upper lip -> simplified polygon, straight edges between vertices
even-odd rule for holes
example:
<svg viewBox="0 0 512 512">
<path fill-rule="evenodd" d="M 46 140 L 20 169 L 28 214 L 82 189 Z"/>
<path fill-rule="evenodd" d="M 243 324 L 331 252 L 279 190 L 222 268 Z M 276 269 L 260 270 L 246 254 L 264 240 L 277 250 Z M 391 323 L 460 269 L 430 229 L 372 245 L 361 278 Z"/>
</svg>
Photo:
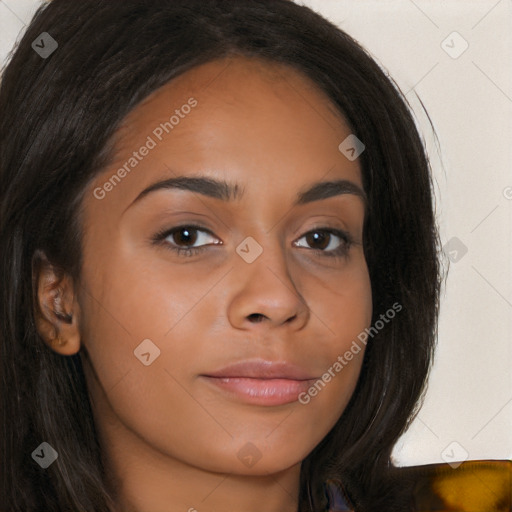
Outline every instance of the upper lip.
<svg viewBox="0 0 512 512">
<path fill-rule="evenodd" d="M 294 364 L 287 362 L 278 362 L 263 360 L 253 360 L 251 361 L 243 361 L 232 364 L 215 371 L 203 375 L 209 377 L 215 377 L 219 378 L 228 377 L 270 379 L 309 380 L 317 378 L 306 370 Z"/>
</svg>

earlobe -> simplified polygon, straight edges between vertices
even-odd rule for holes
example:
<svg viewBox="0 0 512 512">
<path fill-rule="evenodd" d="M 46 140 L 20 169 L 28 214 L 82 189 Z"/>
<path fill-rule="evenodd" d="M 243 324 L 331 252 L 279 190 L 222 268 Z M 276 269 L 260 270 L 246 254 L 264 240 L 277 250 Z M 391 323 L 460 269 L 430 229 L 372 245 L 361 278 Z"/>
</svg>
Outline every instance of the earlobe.
<svg viewBox="0 0 512 512">
<path fill-rule="evenodd" d="M 72 278 L 68 275 L 50 263 L 44 253 L 39 251 L 34 255 L 32 268 L 34 293 L 34 314 L 37 331 L 47 345 L 61 355 L 74 355 L 80 350 L 79 317 L 79 306 L 77 302 Z"/>
</svg>

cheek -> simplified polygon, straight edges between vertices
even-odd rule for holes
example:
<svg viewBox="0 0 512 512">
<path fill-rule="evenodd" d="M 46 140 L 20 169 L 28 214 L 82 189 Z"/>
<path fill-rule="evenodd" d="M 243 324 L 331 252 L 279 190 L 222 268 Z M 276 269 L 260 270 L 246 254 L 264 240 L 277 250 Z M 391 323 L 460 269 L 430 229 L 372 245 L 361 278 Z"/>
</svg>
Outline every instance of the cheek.
<svg viewBox="0 0 512 512">
<path fill-rule="evenodd" d="M 235 446 L 226 448 L 231 438 L 216 418 L 222 415 L 218 411 L 208 414 L 201 398 L 194 395 L 192 375 L 201 364 L 203 336 L 197 335 L 207 331 L 212 318 L 204 319 L 199 306 L 204 292 L 199 284 L 191 286 L 191 280 L 182 273 L 163 272 L 161 268 L 143 266 L 132 260 L 115 259 L 112 255 L 104 265 L 95 265 L 91 259 L 89 269 L 84 269 L 83 278 L 88 290 L 82 294 L 81 307 L 83 314 L 82 339 L 89 355 L 90 365 L 86 365 L 89 391 L 96 405 L 95 412 L 100 424 L 119 422 L 140 436 L 146 443 L 171 456 L 197 464 L 207 456 L 214 461 L 219 459 L 219 454 L 224 448 L 226 459 L 237 462 Z M 101 267 L 101 273 L 92 270 Z"/>
<path fill-rule="evenodd" d="M 351 397 L 357 383 L 361 368 L 366 346 L 365 330 L 370 327 L 372 315 L 372 297 L 371 284 L 367 267 L 362 258 L 351 265 L 347 265 L 346 269 L 335 278 L 325 279 L 320 284 L 317 279 L 310 295 L 311 303 L 318 321 L 323 324 L 326 335 L 318 338 L 316 349 L 323 357 L 325 372 L 299 399 L 300 403 L 311 409 L 311 414 L 322 414 L 327 422 L 333 425 L 341 415 Z"/>
<path fill-rule="evenodd" d="M 339 272 L 335 274 L 315 275 L 311 273 L 305 278 L 309 281 L 306 285 L 308 292 L 307 300 L 316 318 L 324 327 L 326 334 L 324 345 L 318 349 L 333 354 L 345 350 L 355 338 L 370 325 L 372 317 L 372 292 L 368 269 L 362 254 L 359 254 L 352 260 Z"/>
<path fill-rule="evenodd" d="M 371 326 L 372 310 L 372 294 L 370 276 L 362 254 L 355 258 L 335 277 L 316 279 L 313 285 L 307 287 L 312 291 L 308 298 L 314 310 L 314 315 L 321 326 L 322 336 L 318 336 L 315 351 L 322 356 L 324 373 L 298 401 L 316 413 L 323 414 L 327 422 L 333 425 L 342 413 L 354 391 L 360 372 L 366 347 L 366 330 Z"/>
</svg>

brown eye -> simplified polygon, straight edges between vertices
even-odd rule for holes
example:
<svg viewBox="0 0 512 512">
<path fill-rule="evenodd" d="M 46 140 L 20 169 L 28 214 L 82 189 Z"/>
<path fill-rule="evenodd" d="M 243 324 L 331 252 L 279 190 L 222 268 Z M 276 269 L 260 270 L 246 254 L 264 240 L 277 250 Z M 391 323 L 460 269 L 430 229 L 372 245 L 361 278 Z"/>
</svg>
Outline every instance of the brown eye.
<svg viewBox="0 0 512 512">
<path fill-rule="evenodd" d="M 297 242 L 295 246 L 314 249 L 323 253 L 327 256 L 337 256 L 346 254 L 352 243 L 352 239 L 350 238 L 349 234 L 337 229 L 323 228 L 313 230 L 305 234 L 300 240 L 305 239 L 305 244 Z"/>
<path fill-rule="evenodd" d="M 197 230 L 194 228 L 191 229 L 186 227 L 183 227 L 176 230 L 169 236 L 175 244 L 179 245 L 183 244 L 187 245 L 191 244 L 192 245 L 196 242 L 198 237 L 197 234 Z"/>
<path fill-rule="evenodd" d="M 160 238 L 175 248 L 182 247 L 186 249 L 200 249 L 207 245 L 219 243 L 218 239 L 216 239 L 210 231 L 198 226 L 193 226 L 187 225 L 173 228 L 165 232 Z"/>
<path fill-rule="evenodd" d="M 311 246 L 317 246 L 313 248 L 324 249 L 329 245 L 331 238 L 331 234 L 315 231 L 316 232 L 311 232 L 305 236 L 307 243 Z"/>
<path fill-rule="evenodd" d="M 184 225 L 168 229 L 156 234 L 153 238 L 154 243 L 164 244 L 168 248 L 174 251 L 180 255 L 185 255 L 190 256 L 200 252 L 202 250 L 206 249 L 208 245 L 217 245 L 223 243 L 217 238 L 207 229 L 199 226 L 191 225 Z"/>
</svg>

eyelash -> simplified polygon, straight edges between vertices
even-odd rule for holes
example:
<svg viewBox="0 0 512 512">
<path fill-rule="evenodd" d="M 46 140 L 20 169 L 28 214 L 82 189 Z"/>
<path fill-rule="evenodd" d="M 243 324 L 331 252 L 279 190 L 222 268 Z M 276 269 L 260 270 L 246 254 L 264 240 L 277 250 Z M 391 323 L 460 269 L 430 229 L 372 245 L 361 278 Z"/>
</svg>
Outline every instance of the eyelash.
<svg viewBox="0 0 512 512">
<path fill-rule="evenodd" d="M 210 230 L 198 225 L 190 224 L 185 224 L 169 229 L 164 229 L 154 235 L 152 239 L 154 243 L 164 245 L 169 249 L 181 256 L 193 256 L 205 250 L 210 244 L 194 248 L 183 248 L 174 246 L 164 240 L 178 231 L 185 229 L 192 231 L 201 231 L 207 233 L 213 237 L 216 237 Z M 335 235 L 343 241 L 338 249 L 327 251 L 320 249 L 309 249 L 323 253 L 323 256 L 334 258 L 342 258 L 346 256 L 349 250 L 354 243 L 354 240 L 349 233 L 338 229 L 323 226 L 323 227 L 314 228 L 303 234 L 299 239 L 303 238 L 309 234 L 321 232 Z M 221 244 L 213 244 L 216 245 L 223 245 Z"/>
</svg>

